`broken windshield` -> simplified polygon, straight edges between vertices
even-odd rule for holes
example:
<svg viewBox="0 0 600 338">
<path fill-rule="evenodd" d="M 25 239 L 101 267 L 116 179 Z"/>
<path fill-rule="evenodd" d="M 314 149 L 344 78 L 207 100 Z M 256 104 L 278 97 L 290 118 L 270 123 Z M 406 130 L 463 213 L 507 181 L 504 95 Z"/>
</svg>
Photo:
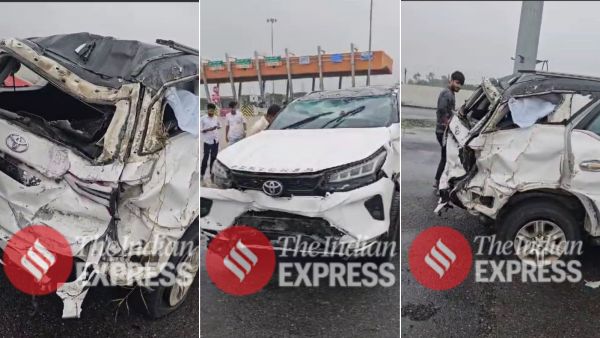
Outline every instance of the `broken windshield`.
<svg viewBox="0 0 600 338">
<path fill-rule="evenodd" d="M 371 128 L 388 126 L 392 123 L 394 115 L 394 108 L 392 98 L 388 95 L 382 95 L 380 96 L 352 97 L 329 99 L 301 100 L 295 101 L 288 105 L 276 118 L 269 129 L 285 129 L 291 127 L 301 129 L 346 128 Z"/>
</svg>

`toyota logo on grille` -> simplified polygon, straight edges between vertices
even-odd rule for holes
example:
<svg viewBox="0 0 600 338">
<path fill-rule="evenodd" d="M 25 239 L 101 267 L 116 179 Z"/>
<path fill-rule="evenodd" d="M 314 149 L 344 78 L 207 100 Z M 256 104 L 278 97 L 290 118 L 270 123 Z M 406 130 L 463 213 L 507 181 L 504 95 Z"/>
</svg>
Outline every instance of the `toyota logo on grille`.
<svg viewBox="0 0 600 338">
<path fill-rule="evenodd" d="M 28 144 L 26 140 L 20 135 L 16 134 L 12 134 L 8 135 L 5 142 L 8 148 L 15 152 L 20 153 L 24 152 L 28 150 Z"/>
<path fill-rule="evenodd" d="M 270 196 L 278 196 L 282 194 L 283 190 L 283 186 L 281 182 L 273 180 L 269 180 L 264 182 L 262 188 L 265 193 Z"/>
</svg>

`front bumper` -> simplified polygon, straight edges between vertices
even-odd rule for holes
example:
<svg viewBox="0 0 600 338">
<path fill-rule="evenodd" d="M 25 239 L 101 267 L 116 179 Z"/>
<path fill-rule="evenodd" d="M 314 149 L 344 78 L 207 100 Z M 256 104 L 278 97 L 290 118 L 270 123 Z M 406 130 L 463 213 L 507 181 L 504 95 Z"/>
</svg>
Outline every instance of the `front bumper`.
<svg viewBox="0 0 600 338">
<path fill-rule="evenodd" d="M 390 209 L 395 186 L 392 180 L 384 177 L 369 185 L 350 191 L 332 193 L 325 197 L 305 196 L 297 196 L 273 198 L 259 191 L 247 190 L 201 188 L 201 210 L 200 227 L 203 234 L 211 237 L 220 231 L 236 224 L 236 221 L 244 220 L 245 225 L 255 226 L 269 237 L 277 235 L 284 236 L 298 236 L 315 240 L 323 240 L 327 237 L 337 237 L 340 243 L 353 244 L 363 249 L 389 230 L 390 218 Z M 364 203 L 377 195 L 381 196 L 383 208 L 383 216 L 375 220 Z M 274 220 L 279 218 L 281 224 L 269 226 L 269 222 L 257 222 L 253 225 L 248 222 L 252 217 Z M 311 224 L 307 226 L 300 226 L 296 224 Z"/>
</svg>

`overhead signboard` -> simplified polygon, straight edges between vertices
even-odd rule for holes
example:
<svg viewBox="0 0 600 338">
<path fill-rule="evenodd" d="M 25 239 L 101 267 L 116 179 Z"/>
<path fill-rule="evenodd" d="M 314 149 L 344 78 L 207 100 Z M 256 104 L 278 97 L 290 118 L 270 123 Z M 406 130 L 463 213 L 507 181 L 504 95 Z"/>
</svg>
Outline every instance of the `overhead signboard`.
<svg viewBox="0 0 600 338">
<path fill-rule="evenodd" d="M 278 66 L 282 64 L 282 61 L 280 56 L 265 56 L 264 61 L 265 59 L 265 64 L 268 66 Z"/>
<path fill-rule="evenodd" d="M 300 56 L 299 59 L 299 64 L 304 65 L 310 64 L 310 56 Z"/>
<path fill-rule="evenodd" d="M 236 59 L 235 64 L 237 69 L 247 69 L 252 67 L 252 59 L 248 58 L 244 59 Z"/>
<path fill-rule="evenodd" d="M 222 70 L 225 69 L 225 65 L 223 61 L 219 60 L 216 60 L 212 61 L 208 61 L 208 63 L 207 65 L 209 69 L 214 71 L 218 70 Z"/>
<path fill-rule="evenodd" d="M 366 61 L 367 61 L 373 58 L 373 53 L 371 52 L 372 53 L 366 52 L 362 52 L 360 56 L 361 60 Z"/>
<path fill-rule="evenodd" d="M 330 57 L 330 61 L 333 63 L 341 63 L 343 60 L 343 55 L 341 54 L 332 54 Z"/>
</svg>

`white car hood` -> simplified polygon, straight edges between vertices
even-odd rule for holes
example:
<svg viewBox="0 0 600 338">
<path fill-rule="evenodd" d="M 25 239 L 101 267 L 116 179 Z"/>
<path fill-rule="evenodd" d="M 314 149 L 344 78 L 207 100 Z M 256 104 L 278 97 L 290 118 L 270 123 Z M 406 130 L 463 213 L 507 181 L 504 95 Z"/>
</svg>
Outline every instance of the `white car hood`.
<svg viewBox="0 0 600 338">
<path fill-rule="evenodd" d="M 346 164 L 364 159 L 371 155 L 390 140 L 390 133 L 387 127 L 379 128 L 323 129 L 266 130 L 236 143 L 228 147 L 218 154 L 218 160 L 230 169 L 257 172 L 286 173 L 314 172 Z"/>
</svg>

